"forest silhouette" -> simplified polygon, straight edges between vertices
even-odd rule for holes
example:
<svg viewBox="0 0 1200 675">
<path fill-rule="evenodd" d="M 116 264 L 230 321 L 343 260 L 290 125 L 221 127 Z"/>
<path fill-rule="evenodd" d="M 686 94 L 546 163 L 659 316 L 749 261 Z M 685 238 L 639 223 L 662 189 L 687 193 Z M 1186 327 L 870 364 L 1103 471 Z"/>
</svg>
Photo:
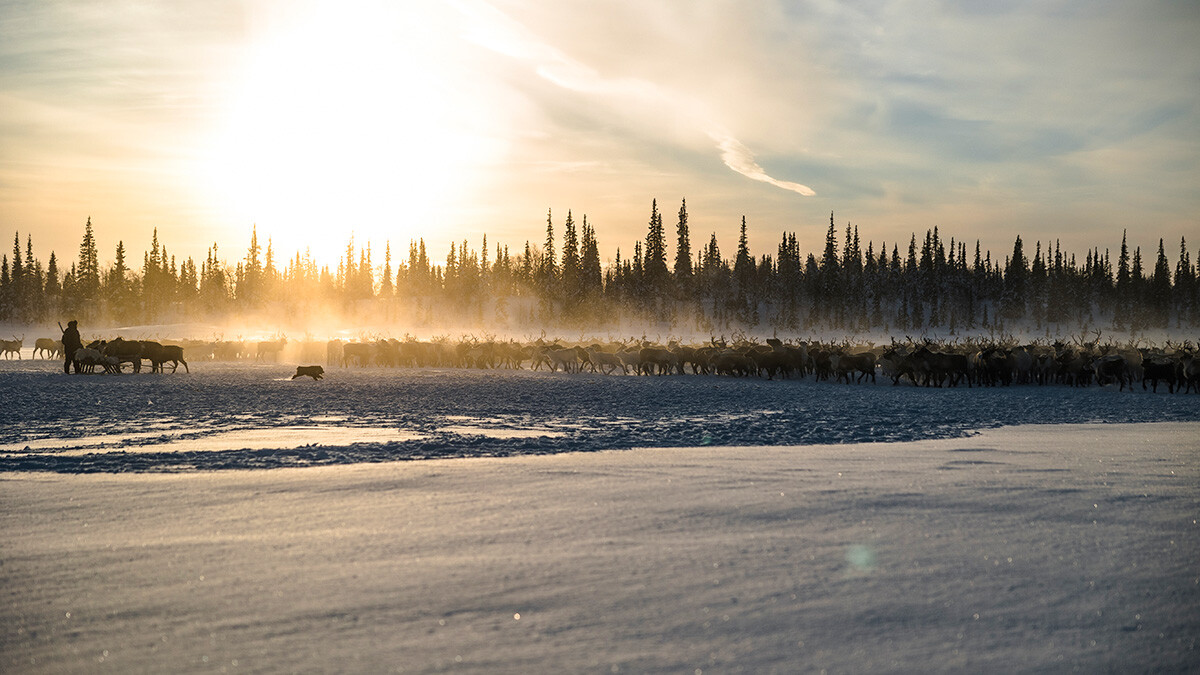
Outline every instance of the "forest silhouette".
<svg viewBox="0 0 1200 675">
<path fill-rule="evenodd" d="M 317 265 L 308 253 L 282 258 L 252 228 L 248 250 L 231 264 L 215 242 L 201 261 L 175 259 L 156 232 L 137 266 L 120 240 L 111 263 L 102 268 L 91 219 L 86 222 L 77 257 L 67 266 L 52 251 L 45 265 L 33 255 L 33 236 L 15 234 L 11 257 L 4 253 L 0 270 L 0 321 L 33 325 L 70 315 L 93 323 L 146 324 L 249 319 L 284 324 L 309 318 L 350 328 L 365 321 L 427 332 L 468 326 L 498 332 L 614 330 L 640 326 L 677 333 L 716 334 L 730 331 L 791 332 L 812 331 L 957 334 L 962 331 L 1065 333 L 1101 329 L 1138 333 L 1192 329 L 1200 324 L 1200 281 L 1183 238 L 1173 266 L 1162 239 L 1151 260 L 1122 240 L 1115 262 L 1108 249 L 1091 248 L 1081 256 L 1061 250 L 1058 242 L 1036 242 L 1032 252 L 1019 234 L 1003 258 L 932 228 L 906 242 L 862 243 L 857 227 L 838 228 L 832 212 L 822 249 L 802 252 L 795 232 L 784 232 L 768 252 L 753 253 L 744 216 L 732 258 L 722 251 L 714 231 L 703 243 L 693 244 L 685 200 L 678 209 L 673 248 L 655 199 L 645 235 L 606 264 L 601 261 L 595 228 L 569 211 L 559 227 L 548 211 L 544 238 L 515 251 L 482 235 L 479 249 L 467 240 L 450 242 L 444 260 L 434 261 L 423 237 L 409 242 L 406 255 L 356 246 L 352 236 L 335 268 Z"/>
</svg>

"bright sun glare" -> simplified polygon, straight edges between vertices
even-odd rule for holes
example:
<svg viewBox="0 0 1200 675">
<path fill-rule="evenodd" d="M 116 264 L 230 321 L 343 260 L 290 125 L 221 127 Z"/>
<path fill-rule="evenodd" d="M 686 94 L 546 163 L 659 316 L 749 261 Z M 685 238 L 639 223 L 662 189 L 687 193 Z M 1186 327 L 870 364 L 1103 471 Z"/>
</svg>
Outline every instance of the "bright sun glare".
<svg viewBox="0 0 1200 675">
<path fill-rule="evenodd" d="M 280 257 L 308 249 L 320 263 L 335 260 L 352 233 L 358 244 L 392 242 L 393 252 L 406 253 L 409 240 L 446 226 L 447 210 L 456 198 L 469 192 L 475 167 L 488 160 L 495 147 L 471 124 L 470 86 L 452 60 L 453 25 L 426 3 L 346 4 L 334 1 L 272 26 L 252 48 L 236 95 L 228 107 L 226 122 L 213 149 L 210 178 L 225 216 L 248 229 L 256 222 L 262 242 L 270 235 Z"/>
</svg>

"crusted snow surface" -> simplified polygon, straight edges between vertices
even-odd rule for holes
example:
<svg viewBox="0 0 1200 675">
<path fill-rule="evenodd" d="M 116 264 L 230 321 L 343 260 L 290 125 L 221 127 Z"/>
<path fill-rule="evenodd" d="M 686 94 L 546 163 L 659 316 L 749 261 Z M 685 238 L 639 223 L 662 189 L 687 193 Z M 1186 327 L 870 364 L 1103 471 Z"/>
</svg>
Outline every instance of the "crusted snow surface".
<svg viewBox="0 0 1200 675">
<path fill-rule="evenodd" d="M 1148 424 L 1034 425 L 988 429 L 969 437 L 890 443 L 757 447 L 666 448 L 253 470 L 82 474 L 0 473 L 0 672 L 682 672 L 1197 672 L 1200 668 L 1200 422 Z M 776 400 L 771 406 L 734 404 L 728 415 L 777 420 L 790 408 Z M 618 428 L 649 424 L 650 412 L 620 405 L 604 415 L 625 415 Z M 712 427 L 718 414 L 683 397 L 674 408 Z M 778 387 L 821 400 L 841 396 L 845 387 Z M 961 392 L 908 393 L 919 401 L 956 399 Z M 140 380 L 115 379 L 105 387 L 142 387 Z"/>
<path fill-rule="evenodd" d="M 1117 391 L 1117 387 L 1036 387 L 930 389 L 887 384 L 851 385 L 806 380 L 774 381 L 696 376 L 632 377 L 502 370 L 331 368 L 323 381 L 289 379 L 294 367 L 282 364 L 196 363 L 190 373 L 66 376 L 57 361 L 0 361 L 0 387 L 8 394 L 0 412 L 0 471 L 125 472 L 266 468 L 438 458 L 528 455 L 635 448 L 722 445 L 787 445 L 899 441 L 963 436 L 981 428 L 1036 423 L 1200 421 L 1200 399 L 1194 395 Z"/>
</svg>

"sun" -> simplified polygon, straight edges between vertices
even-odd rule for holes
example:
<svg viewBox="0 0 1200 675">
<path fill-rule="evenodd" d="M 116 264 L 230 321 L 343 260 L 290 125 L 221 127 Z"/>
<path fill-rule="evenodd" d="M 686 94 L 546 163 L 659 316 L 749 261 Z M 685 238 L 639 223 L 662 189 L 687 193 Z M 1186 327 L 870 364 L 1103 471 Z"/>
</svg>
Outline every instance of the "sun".
<svg viewBox="0 0 1200 675">
<path fill-rule="evenodd" d="M 359 243 L 391 241 L 394 249 L 407 250 L 407 241 L 444 230 L 457 202 L 470 194 L 474 178 L 498 148 L 478 124 L 467 73 L 454 58 L 454 27 L 433 3 L 332 3 L 308 6 L 305 12 L 270 21 L 270 27 L 251 49 L 211 151 L 208 182 L 221 213 L 248 228 L 256 223 L 261 238 L 271 236 L 277 252 L 285 256 L 308 249 L 319 262 L 334 260 L 352 234 Z"/>
</svg>

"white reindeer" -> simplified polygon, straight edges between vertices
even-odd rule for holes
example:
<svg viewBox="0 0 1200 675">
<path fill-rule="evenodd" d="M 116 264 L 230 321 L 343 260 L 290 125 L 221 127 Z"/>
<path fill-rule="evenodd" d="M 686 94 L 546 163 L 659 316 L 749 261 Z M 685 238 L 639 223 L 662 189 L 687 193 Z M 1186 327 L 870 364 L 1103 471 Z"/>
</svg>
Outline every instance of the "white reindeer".
<svg viewBox="0 0 1200 675">
<path fill-rule="evenodd" d="M 606 374 L 612 374 L 617 368 L 621 369 L 623 374 L 628 374 L 627 367 L 618 354 L 589 347 L 586 351 L 588 352 L 590 359 L 594 366 L 602 371 Z"/>
<path fill-rule="evenodd" d="M 557 372 L 559 366 L 561 366 L 564 372 L 573 372 L 579 370 L 580 363 L 578 354 L 574 348 L 558 349 L 546 350 L 545 354 L 548 359 L 552 372 Z"/>
<path fill-rule="evenodd" d="M 94 373 L 96 365 L 106 366 L 105 357 L 99 350 L 85 347 L 76 350 L 73 355 L 76 371 L 82 373 Z"/>
</svg>

